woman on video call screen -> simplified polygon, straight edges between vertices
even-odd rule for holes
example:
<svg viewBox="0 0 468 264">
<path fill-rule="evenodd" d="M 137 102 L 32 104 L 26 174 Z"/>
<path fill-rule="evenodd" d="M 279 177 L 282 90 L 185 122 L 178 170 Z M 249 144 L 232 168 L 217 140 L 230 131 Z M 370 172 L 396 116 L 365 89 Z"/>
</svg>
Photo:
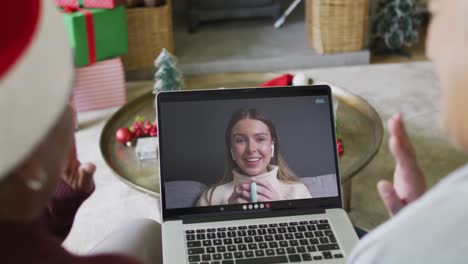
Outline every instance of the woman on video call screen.
<svg viewBox="0 0 468 264">
<path fill-rule="evenodd" d="M 285 162 L 281 155 L 279 137 L 272 122 L 256 109 L 240 109 L 232 115 L 227 127 L 225 135 L 226 153 L 226 165 L 224 174 L 220 182 L 208 188 L 200 197 L 197 206 L 209 206 L 283 200 L 312 198 L 307 188 Z"/>
</svg>

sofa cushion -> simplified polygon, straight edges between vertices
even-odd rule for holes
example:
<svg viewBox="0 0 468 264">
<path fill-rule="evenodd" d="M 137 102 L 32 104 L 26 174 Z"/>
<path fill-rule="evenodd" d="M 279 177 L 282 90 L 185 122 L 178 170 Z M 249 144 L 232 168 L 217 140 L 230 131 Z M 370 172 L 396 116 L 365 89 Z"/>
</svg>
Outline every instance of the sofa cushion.
<svg viewBox="0 0 468 264">
<path fill-rule="evenodd" d="M 197 203 L 198 199 L 202 193 L 206 190 L 207 186 L 206 184 L 196 181 L 171 181 L 165 183 L 166 207 L 168 209 L 193 207 Z"/>
</svg>

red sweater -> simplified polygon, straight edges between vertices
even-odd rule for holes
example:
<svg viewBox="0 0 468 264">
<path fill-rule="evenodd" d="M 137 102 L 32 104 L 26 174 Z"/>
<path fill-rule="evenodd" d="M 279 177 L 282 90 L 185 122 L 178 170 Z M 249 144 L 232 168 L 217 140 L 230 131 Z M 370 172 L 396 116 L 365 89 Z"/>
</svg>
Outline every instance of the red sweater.
<svg viewBox="0 0 468 264">
<path fill-rule="evenodd" d="M 88 198 L 90 194 L 74 192 L 69 186 L 62 182 L 59 186 L 53 199 L 47 207 L 42 217 L 33 223 L 0 222 L 0 262 L 3 264 L 46 264 L 138 264 L 142 264 L 138 261 L 129 257 L 114 255 L 110 255 L 88 256 L 84 257 L 75 255 L 70 253 L 63 248 L 61 244 L 68 234 L 72 226 L 76 212 L 82 203 Z"/>
</svg>

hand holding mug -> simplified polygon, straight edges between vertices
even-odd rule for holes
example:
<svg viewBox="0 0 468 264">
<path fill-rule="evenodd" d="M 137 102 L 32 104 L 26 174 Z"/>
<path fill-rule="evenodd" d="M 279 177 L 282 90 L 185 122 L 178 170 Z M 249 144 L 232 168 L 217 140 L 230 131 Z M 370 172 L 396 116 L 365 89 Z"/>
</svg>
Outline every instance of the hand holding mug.
<svg viewBox="0 0 468 264">
<path fill-rule="evenodd" d="M 233 191 L 231 195 L 228 200 L 228 203 L 231 204 L 250 203 L 250 188 L 247 189 L 243 186 L 250 185 L 250 181 L 243 181 L 245 182 L 241 182 L 236 185 L 235 186 Z"/>
</svg>

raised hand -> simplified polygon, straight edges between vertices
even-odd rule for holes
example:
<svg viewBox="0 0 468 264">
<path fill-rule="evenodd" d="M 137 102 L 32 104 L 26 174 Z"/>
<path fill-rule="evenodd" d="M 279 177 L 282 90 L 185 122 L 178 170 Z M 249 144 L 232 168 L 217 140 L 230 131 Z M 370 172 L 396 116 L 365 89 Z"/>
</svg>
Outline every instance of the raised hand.
<svg viewBox="0 0 468 264">
<path fill-rule="evenodd" d="M 388 212 L 392 216 L 399 212 L 403 207 L 422 196 L 426 190 L 426 186 L 425 179 L 417 162 L 415 152 L 404 126 L 401 113 L 398 113 L 391 118 L 387 123 L 390 135 L 389 142 L 389 147 L 392 155 L 396 163 L 393 180 L 393 183 L 386 180 L 379 181 L 377 187 L 379 194 Z"/>
<path fill-rule="evenodd" d="M 76 151 L 75 147 L 73 147 L 69 156 L 69 158 L 65 169 L 61 176 L 62 180 L 68 185 L 75 191 L 79 192 L 90 193 L 94 190 L 94 181 L 93 176 L 97 166 L 91 163 L 80 164 L 82 163 L 77 159 Z"/>
</svg>

